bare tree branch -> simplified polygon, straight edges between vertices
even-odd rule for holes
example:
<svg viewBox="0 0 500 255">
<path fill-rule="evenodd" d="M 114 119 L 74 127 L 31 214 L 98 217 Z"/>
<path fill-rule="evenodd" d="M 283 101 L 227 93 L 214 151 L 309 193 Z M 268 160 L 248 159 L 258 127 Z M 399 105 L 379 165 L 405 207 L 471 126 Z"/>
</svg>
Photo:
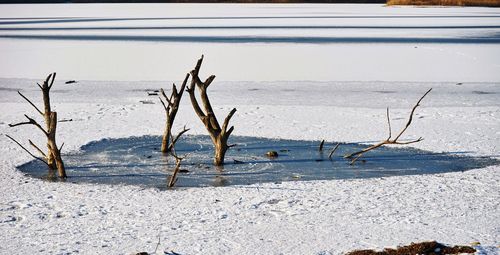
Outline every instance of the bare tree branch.
<svg viewBox="0 0 500 255">
<path fill-rule="evenodd" d="M 389 136 L 388 136 L 387 140 L 389 140 L 392 136 L 391 124 L 390 119 L 389 109 L 387 106 L 386 110 L 386 114 L 388 125 Z"/>
<path fill-rule="evenodd" d="M 46 81 L 45 81 L 47 84 L 48 89 L 49 91 L 52 87 L 55 80 L 56 74 L 55 72 L 53 73 L 48 76 Z M 50 86 L 48 83 L 50 78 L 52 77 L 52 80 L 50 82 Z"/>
<path fill-rule="evenodd" d="M 177 182 L 178 179 L 177 176 L 180 170 L 180 168 L 182 161 L 185 157 L 179 157 L 176 152 L 175 149 L 175 142 L 172 147 L 171 154 L 176 160 L 176 165 L 173 174 L 170 176 L 169 181 L 167 185 L 170 188 L 174 186 Z M 185 129 L 179 133 L 178 137 L 184 132 L 187 130 Z"/>
<path fill-rule="evenodd" d="M 227 116 L 224 121 L 223 124 L 222 128 L 222 132 L 227 132 L 227 128 L 229 124 L 229 122 L 232 117 L 237 110 L 236 108 L 233 108 Z"/>
<path fill-rule="evenodd" d="M 164 88 L 160 88 L 161 95 L 164 97 L 168 104 L 168 107 L 171 107 L 173 104 L 170 98 L 168 97 L 163 89 Z M 175 89 L 175 84 L 173 85 L 174 87 Z"/>
<path fill-rule="evenodd" d="M 191 129 L 186 129 L 186 126 L 184 126 L 183 130 L 179 132 L 175 138 L 172 135 L 172 141 L 169 146 L 169 151 L 173 151 L 175 147 L 175 145 L 178 140 L 182 135 L 190 130 Z"/>
<path fill-rule="evenodd" d="M 182 158 L 177 158 L 176 156 L 176 165 L 173 173 L 170 177 L 168 184 L 169 189 L 170 188 L 174 186 L 177 182 L 178 178 L 177 179 L 177 174 L 179 173 L 182 160 Z"/>
<path fill-rule="evenodd" d="M 44 158 L 47 158 L 46 154 L 37 146 L 30 140 L 28 140 L 31 146 L 35 148 Z"/>
<path fill-rule="evenodd" d="M 340 143 L 337 143 L 335 147 L 333 148 L 329 154 L 328 158 L 331 159 L 333 155 L 340 145 Z"/>
<path fill-rule="evenodd" d="M 165 112 L 167 115 L 168 117 L 169 111 L 169 107 L 166 106 L 161 97 L 159 97 L 159 99 L 164 108 Z"/>
<path fill-rule="evenodd" d="M 323 151 L 323 147 L 325 142 L 325 140 L 323 140 L 320 142 L 319 149 L 320 152 Z"/>
<path fill-rule="evenodd" d="M 177 113 L 179 108 L 181 99 L 185 90 L 186 84 L 191 74 L 187 73 L 183 82 L 179 90 L 178 91 L 175 84 L 172 85 L 172 90 L 171 95 L 172 96 L 168 97 L 163 89 L 160 88 L 161 94 L 168 104 L 167 107 L 160 96 L 160 100 L 165 110 L 166 114 L 166 121 L 164 133 L 162 139 L 162 143 L 161 150 L 164 154 L 170 151 L 172 147 L 170 143 L 170 139 L 172 139 L 172 142 L 175 143 L 182 133 L 187 132 L 187 130 L 185 130 L 174 140 L 172 136 L 172 129 L 175 119 Z"/>
<path fill-rule="evenodd" d="M 415 140 L 404 142 L 399 142 L 398 140 L 408 128 L 412 122 L 413 116 L 416 109 L 420 104 L 421 100 L 433 89 L 431 88 L 421 97 L 413 107 L 410 114 L 409 118 L 404 128 L 400 132 L 397 137 L 391 140 L 391 127 L 389 113 L 389 108 L 387 108 L 387 118 L 389 129 L 389 135 L 387 139 L 380 142 L 374 145 L 368 147 L 364 149 L 344 156 L 344 158 L 348 158 L 351 159 L 351 165 L 355 163 L 363 154 L 367 152 L 385 145 L 395 144 L 396 145 L 403 145 L 415 143 L 419 142 L 424 139 L 421 137 Z"/>
<path fill-rule="evenodd" d="M 395 141 L 397 141 L 401 136 L 407 129 L 410 125 L 412 121 L 414 113 L 417 107 L 420 106 L 420 103 L 427 94 L 431 92 L 432 88 L 431 88 L 421 97 L 412 109 L 411 114 L 410 112 L 410 116 L 408 120 L 408 121 L 405 126 L 397 136 L 394 140 Z"/>
<path fill-rule="evenodd" d="M 197 77 L 197 71 L 193 70 L 191 73 L 192 78 L 191 83 L 187 90 L 188 94 L 189 93 L 192 105 L 195 112 L 199 117 L 200 118 L 202 118 L 206 116 L 202 110 L 201 109 L 195 95 L 195 88 L 196 84 L 195 77 Z"/>
<path fill-rule="evenodd" d="M 44 115 L 39 108 L 26 97 L 19 91 L 17 91 L 19 95 L 23 98 L 38 111 L 42 116 Z"/>
<path fill-rule="evenodd" d="M 48 132 L 44 129 L 41 126 L 41 125 L 36 122 L 36 121 L 25 114 L 24 116 L 29 120 L 27 122 L 23 122 L 12 124 L 8 124 L 10 128 L 11 127 L 12 127 L 24 125 L 33 125 L 37 127 L 47 136 L 48 136 Z"/>
<path fill-rule="evenodd" d="M 5 136 L 12 140 L 14 142 L 19 146 L 31 156 L 36 159 L 42 162 L 47 165 L 49 164 L 44 160 L 42 158 L 38 157 L 33 154 L 27 149 L 17 141 L 13 138 L 10 136 L 6 134 L 5 135 Z"/>
</svg>

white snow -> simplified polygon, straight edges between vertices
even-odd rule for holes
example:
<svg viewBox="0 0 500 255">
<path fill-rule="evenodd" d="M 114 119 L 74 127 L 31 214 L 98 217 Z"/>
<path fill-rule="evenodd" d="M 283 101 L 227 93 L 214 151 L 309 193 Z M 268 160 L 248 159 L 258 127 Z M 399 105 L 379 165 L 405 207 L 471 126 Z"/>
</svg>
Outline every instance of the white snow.
<svg viewBox="0 0 500 255">
<path fill-rule="evenodd" d="M 141 104 L 141 100 L 156 100 L 142 91 L 149 88 L 169 88 L 172 81 L 179 82 L 201 54 L 206 54 L 201 75 L 216 74 L 217 78 L 209 90 L 217 115 L 221 118 L 233 107 L 239 109 L 232 120 L 237 134 L 263 137 L 373 143 L 386 137 L 385 107 L 390 107 L 394 130 L 403 125 L 413 104 L 430 87 L 435 88 L 417 110 L 415 121 L 407 132 L 407 138 L 425 137 L 415 147 L 432 151 L 462 152 L 469 155 L 499 157 L 500 133 L 500 43 L 464 43 L 245 43 L 113 41 L 33 40 L 5 38 L 1 36 L 14 34 L 29 35 L 124 35 L 137 34 L 141 36 L 201 34 L 209 36 L 290 36 L 359 37 L 461 38 L 468 36 L 496 38 L 500 29 L 500 11 L 493 8 L 389 8 L 378 5 L 73 5 L 0 5 L 0 29 L 7 27 L 206 26 L 296 25 L 351 26 L 489 26 L 480 28 L 432 29 L 341 29 L 293 31 L 256 30 L 122 31 L 18 31 L 0 30 L 0 134 L 9 134 L 24 142 L 33 137 L 36 143 L 43 144 L 41 134 L 32 127 L 9 128 L 7 124 L 19 121 L 27 111 L 32 117 L 37 113 L 16 94 L 17 88 L 37 102 L 41 100 L 36 84 L 52 71 L 59 72 L 51 100 L 60 119 L 71 118 L 75 121 L 59 123 L 58 142 L 65 142 L 64 151 L 76 151 L 83 144 L 104 138 L 162 134 L 164 113 L 160 104 Z M 3 136 L 0 145 L 0 254 L 127 254 L 140 251 L 153 252 L 160 239 L 157 255 L 172 250 L 182 254 L 340 254 L 349 250 L 403 245 L 418 241 L 433 240 L 453 245 L 480 242 L 484 254 L 497 254 L 500 240 L 500 179 L 499 166 L 454 173 L 355 180 L 299 182 L 245 186 L 198 188 L 163 191 L 135 187 L 84 184 L 52 183 L 23 176 L 15 167 L 30 160 L 29 156 Z M 253 19 L 120 20 L 100 22 L 1 24 L 24 16 L 35 22 L 35 17 L 111 18 L 178 17 L 250 17 L 262 17 Z M 176 130 L 186 124 L 192 134 L 204 134 L 205 130 L 185 97 L 176 120 Z M 270 16 L 326 16 L 322 18 L 262 19 Z M 64 85 L 70 79 L 80 80 L 78 84 Z"/>
</svg>

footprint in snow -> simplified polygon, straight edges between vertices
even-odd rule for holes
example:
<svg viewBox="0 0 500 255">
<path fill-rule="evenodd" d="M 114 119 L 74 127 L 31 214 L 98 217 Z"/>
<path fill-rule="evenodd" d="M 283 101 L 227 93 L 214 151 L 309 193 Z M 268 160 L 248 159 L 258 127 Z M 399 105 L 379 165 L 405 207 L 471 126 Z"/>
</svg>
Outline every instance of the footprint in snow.
<svg viewBox="0 0 500 255">
<path fill-rule="evenodd" d="M 21 218 L 19 217 L 14 216 L 10 215 L 7 215 L 7 216 L 0 218 L 0 224 L 9 223 L 13 223 L 21 220 Z"/>
</svg>

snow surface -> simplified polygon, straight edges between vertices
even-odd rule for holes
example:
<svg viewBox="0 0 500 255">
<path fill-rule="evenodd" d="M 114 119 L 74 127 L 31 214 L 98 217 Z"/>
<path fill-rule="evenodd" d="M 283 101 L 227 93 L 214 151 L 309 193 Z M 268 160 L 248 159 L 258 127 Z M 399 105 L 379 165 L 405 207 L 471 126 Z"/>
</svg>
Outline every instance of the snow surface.
<svg viewBox="0 0 500 255">
<path fill-rule="evenodd" d="M 65 142 L 64 151 L 77 151 L 81 145 L 100 139 L 162 134 L 164 113 L 156 98 L 146 96 L 145 89 L 169 88 L 172 81 L 179 82 L 201 54 L 206 53 L 201 75 L 214 74 L 218 76 L 209 91 L 217 114 L 221 118 L 233 107 L 239 109 L 231 121 L 235 128 L 234 134 L 260 137 L 371 143 L 386 138 L 385 107 L 390 106 L 394 130 L 403 125 L 414 102 L 430 87 L 435 88 L 417 110 L 415 122 L 407 131 L 407 139 L 423 136 L 425 140 L 413 147 L 438 152 L 443 151 L 497 157 L 500 143 L 500 45 L 496 43 L 443 42 L 409 43 L 305 43 L 299 40 L 293 43 L 234 43 L 150 41 L 56 40 L 4 38 L 11 34 L 33 35 L 81 33 L 77 31 L 0 31 L 0 108 L 0 133 L 12 135 L 22 141 L 35 137 L 35 143 L 43 144 L 41 134 L 32 127 L 9 128 L 7 124 L 19 121 L 26 112 L 36 114 L 16 93 L 17 88 L 37 102 L 41 100 L 35 83 L 52 71 L 59 71 L 51 99 L 60 119 L 74 119 L 58 125 L 58 142 Z M 500 241 L 500 175 L 498 166 L 457 173 L 353 180 L 270 183 L 244 186 L 197 188 L 163 191 L 135 187 L 84 184 L 52 183 L 23 176 L 15 167 L 30 160 L 29 156 L 6 138 L 0 138 L 0 254 L 128 254 L 139 251 L 154 252 L 159 239 L 158 255 L 171 250 L 183 254 L 339 254 L 353 249 L 386 247 L 433 239 L 448 244 L 482 243 L 482 253 L 497 254 Z M 442 29 L 439 34 L 418 29 L 343 31 L 351 37 L 377 37 L 388 33 L 390 37 L 433 38 L 495 37 L 499 32 L 500 11 L 493 8 L 388 8 L 378 5 L 140 5 L 1 5 L 0 10 L 0 29 L 7 27 L 110 26 L 221 26 L 251 25 L 412 26 L 483 26 L 479 28 Z M 73 18 L 216 17 L 258 17 L 226 20 L 212 19 L 117 20 L 101 22 L 3 24 L 13 21 L 62 20 Z M 191 134 L 205 134 L 204 128 L 184 97 L 174 128 L 189 127 Z M 258 33 L 268 36 L 269 31 L 205 31 L 168 32 L 206 34 L 233 33 L 237 36 Z M 305 36 L 339 36 L 333 31 L 307 31 Z M 298 32 L 277 30 L 269 36 L 289 36 Z M 262 18 L 276 16 L 325 16 L 321 18 Z M 167 32 L 143 30 L 142 37 Z M 109 31 L 109 35 L 138 33 L 128 31 Z M 82 80 L 72 85 L 62 84 L 69 79 Z M 149 99 L 156 104 L 142 104 Z"/>
</svg>

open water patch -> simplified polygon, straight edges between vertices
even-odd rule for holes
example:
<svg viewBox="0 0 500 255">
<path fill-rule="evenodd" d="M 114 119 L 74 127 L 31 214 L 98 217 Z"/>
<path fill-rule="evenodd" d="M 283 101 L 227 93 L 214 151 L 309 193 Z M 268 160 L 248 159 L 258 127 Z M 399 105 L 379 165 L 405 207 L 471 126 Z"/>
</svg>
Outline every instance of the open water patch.
<svg viewBox="0 0 500 255">
<path fill-rule="evenodd" d="M 242 185 L 271 182 L 345 179 L 383 177 L 405 175 L 428 174 L 463 171 L 498 164 L 499 160 L 487 157 L 477 157 L 465 156 L 466 152 L 437 153 L 408 147 L 381 147 L 367 153 L 353 165 L 341 156 L 362 149 L 367 145 L 355 143 L 342 143 L 330 159 L 329 152 L 337 143 L 325 143 L 323 151 L 319 151 L 319 141 L 307 141 L 236 136 L 230 136 L 230 142 L 237 145 L 228 150 L 224 168 L 212 166 L 213 146 L 208 136 L 186 135 L 179 140 L 176 146 L 177 155 L 186 158 L 183 160 L 176 187 L 194 187 Z M 63 156 L 69 181 L 108 184 L 127 184 L 166 189 L 167 181 L 175 166 L 175 159 L 160 152 L 161 136 L 142 136 L 95 141 L 81 147 L 80 151 Z M 37 178 L 48 179 L 47 167 L 36 159 L 18 167 L 23 172 Z M 277 151 L 278 157 L 271 158 L 265 155 L 270 151 Z"/>
</svg>

